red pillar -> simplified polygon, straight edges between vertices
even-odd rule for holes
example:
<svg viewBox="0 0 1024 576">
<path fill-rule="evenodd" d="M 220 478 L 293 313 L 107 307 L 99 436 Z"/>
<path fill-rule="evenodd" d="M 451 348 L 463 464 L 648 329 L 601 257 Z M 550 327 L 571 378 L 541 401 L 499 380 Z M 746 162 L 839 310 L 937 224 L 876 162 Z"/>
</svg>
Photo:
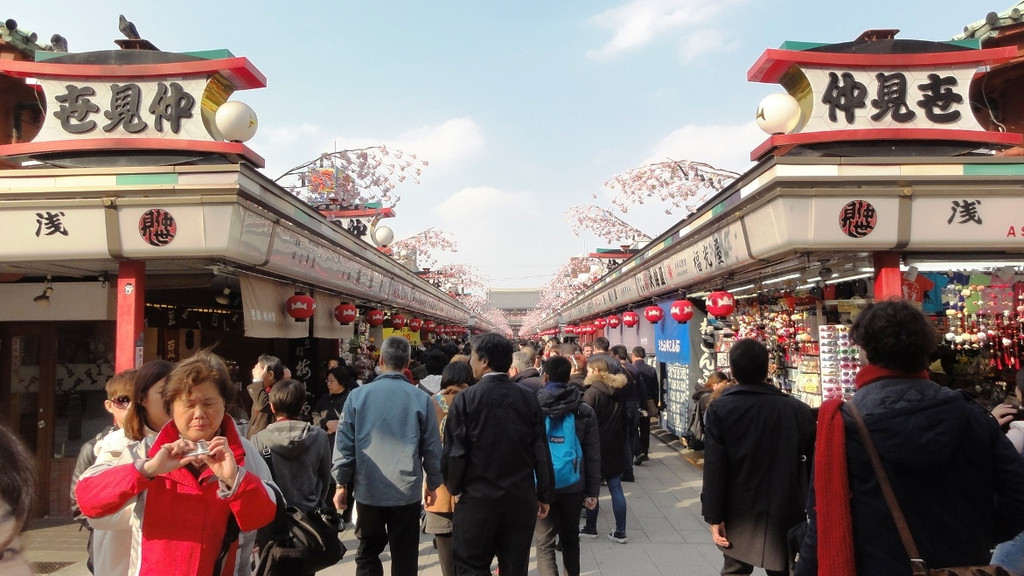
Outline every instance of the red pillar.
<svg viewBox="0 0 1024 576">
<path fill-rule="evenodd" d="M 872 255 L 875 275 L 874 300 L 880 301 L 895 297 L 902 298 L 902 274 L 900 270 L 900 254 L 895 252 L 877 252 Z"/>
<path fill-rule="evenodd" d="M 145 302 L 145 262 L 126 260 L 120 262 L 117 283 L 117 305 L 115 367 L 115 372 L 136 368 L 141 362 L 141 351 L 143 334 Z M 137 346 L 139 351 L 137 360 Z"/>
</svg>

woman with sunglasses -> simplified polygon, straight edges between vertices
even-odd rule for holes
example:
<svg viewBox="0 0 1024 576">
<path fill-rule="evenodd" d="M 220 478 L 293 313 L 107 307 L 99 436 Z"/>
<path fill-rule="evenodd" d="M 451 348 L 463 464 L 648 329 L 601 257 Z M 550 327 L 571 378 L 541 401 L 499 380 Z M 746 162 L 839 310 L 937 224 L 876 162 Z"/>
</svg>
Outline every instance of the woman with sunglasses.
<svg viewBox="0 0 1024 576">
<path fill-rule="evenodd" d="M 82 510 L 91 520 L 121 513 L 132 504 L 132 537 L 138 548 L 131 551 L 129 574 L 154 575 L 235 574 L 239 531 L 249 533 L 273 521 L 276 506 L 273 495 L 261 479 L 260 470 L 247 470 L 248 465 L 267 467 L 252 445 L 241 438 L 225 408 L 237 391 L 223 359 L 205 350 L 178 364 L 168 375 L 160 396 L 164 410 L 172 417 L 154 438 L 131 443 L 124 452 L 134 457 L 132 461 L 86 472 L 76 490 Z M 248 573 L 245 554 L 239 564 L 241 573 Z"/>
</svg>

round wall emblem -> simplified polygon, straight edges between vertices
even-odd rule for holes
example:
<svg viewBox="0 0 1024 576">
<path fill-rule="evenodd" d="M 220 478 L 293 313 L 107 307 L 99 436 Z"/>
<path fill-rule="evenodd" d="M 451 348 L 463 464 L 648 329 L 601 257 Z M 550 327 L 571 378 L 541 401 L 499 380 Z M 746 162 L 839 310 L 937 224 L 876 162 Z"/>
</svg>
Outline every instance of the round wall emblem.
<svg viewBox="0 0 1024 576">
<path fill-rule="evenodd" d="M 839 220 L 839 224 L 842 231 L 848 236 L 852 238 L 861 238 L 866 236 L 872 232 L 877 223 L 877 213 L 873 205 L 867 201 L 863 200 L 853 200 L 845 205 L 842 209 Z"/>
<path fill-rule="evenodd" d="M 141 236 L 146 242 L 152 246 L 159 247 L 166 246 L 172 242 L 176 234 L 176 222 L 170 212 L 162 209 L 149 209 L 141 217 L 139 223 L 139 232 Z"/>
</svg>

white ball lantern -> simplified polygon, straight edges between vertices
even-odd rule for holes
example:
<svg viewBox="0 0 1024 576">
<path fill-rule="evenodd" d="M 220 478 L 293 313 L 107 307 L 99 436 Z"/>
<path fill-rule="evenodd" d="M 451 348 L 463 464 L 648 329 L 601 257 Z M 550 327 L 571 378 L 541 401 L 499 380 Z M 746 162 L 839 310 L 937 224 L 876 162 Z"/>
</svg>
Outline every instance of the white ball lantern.
<svg viewBox="0 0 1024 576">
<path fill-rule="evenodd" d="M 225 140 L 233 142 L 246 142 L 254 136 L 258 127 L 258 120 L 254 111 L 247 104 L 237 101 L 227 101 L 216 110 L 215 121 L 217 128 Z"/>
<path fill-rule="evenodd" d="M 371 233 L 371 237 L 375 245 L 379 247 L 385 247 L 391 244 L 394 239 L 394 232 L 390 227 L 384 226 L 379 226 L 374 228 Z"/>
<path fill-rule="evenodd" d="M 800 106 L 796 99 L 785 93 L 774 93 L 765 97 L 759 104 L 756 117 L 758 125 L 764 132 L 774 135 L 779 134 L 787 134 L 793 131 L 799 125 L 801 118 Z"/>
</svg>

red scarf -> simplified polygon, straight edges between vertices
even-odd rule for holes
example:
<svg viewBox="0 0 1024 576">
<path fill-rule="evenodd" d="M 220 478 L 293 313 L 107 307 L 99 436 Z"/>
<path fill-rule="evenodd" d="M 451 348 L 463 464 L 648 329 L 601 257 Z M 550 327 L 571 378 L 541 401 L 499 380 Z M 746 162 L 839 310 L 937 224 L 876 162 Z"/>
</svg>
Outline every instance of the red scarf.
<svg viewBox="0 0 1024 576">
<path fill-rule="evenodd" d="M 851 497 L 847 469 L 845 431 L 840 409 L 843 403 L 842 398 L 823 402 L 818 412 L 815 469 L 815 506 L 817 514 L 817 535 L 818 575 L 823 576 L 855 576 L 852 517 L 850 507 Z M 927 370 L 915 373 L 899 372 L 872 365 L 864 365 L 858 372 L 855 385 L 857 390 L 878 380 L 890 378 L 928 379 Z"/>
</svg>

